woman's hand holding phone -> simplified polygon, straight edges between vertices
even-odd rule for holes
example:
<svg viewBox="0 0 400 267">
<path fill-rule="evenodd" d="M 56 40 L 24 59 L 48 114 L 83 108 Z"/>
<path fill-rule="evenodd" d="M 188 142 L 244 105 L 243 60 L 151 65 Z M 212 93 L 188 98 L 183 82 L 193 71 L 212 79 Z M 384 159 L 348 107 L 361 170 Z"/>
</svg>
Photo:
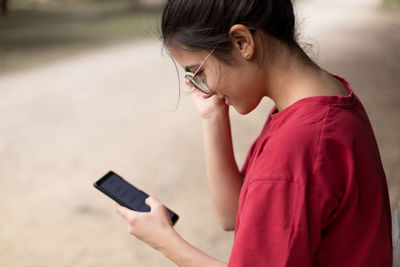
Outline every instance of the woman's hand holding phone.
<svg viewBox="0 0 400 267">
<path fill-rule="evenodd" d="M 117 213 L 128 222 L 128 232 L 157 250 L 161 251 L 167 247 L 172 237 L 176 235 L 176 233 L 173 227 L 171 219 L 165 206 L 154 196 L 150 196 L 144 201 L 150 208 L 150 212 L 137 212 L 119 205 L 116 208 Z"/>
</svg>

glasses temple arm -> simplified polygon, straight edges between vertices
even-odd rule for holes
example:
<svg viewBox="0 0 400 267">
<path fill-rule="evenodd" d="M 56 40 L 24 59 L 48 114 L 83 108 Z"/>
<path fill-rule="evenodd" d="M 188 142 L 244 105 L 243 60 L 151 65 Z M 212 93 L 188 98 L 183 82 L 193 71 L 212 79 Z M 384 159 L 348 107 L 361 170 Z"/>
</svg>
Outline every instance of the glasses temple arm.
<svg viewBox="0 0 400 267">
<path fill-rule="evenodd" d="M 216 45 L 212 50 L 207 56 L 204 61 L 203 61 L 199 67 L 193 75 L 192 77 L 193 77 L 199 72 L 202 67 L 206 62 L 208 58 L 209 58 L 216 48 Z"/>
</svg>

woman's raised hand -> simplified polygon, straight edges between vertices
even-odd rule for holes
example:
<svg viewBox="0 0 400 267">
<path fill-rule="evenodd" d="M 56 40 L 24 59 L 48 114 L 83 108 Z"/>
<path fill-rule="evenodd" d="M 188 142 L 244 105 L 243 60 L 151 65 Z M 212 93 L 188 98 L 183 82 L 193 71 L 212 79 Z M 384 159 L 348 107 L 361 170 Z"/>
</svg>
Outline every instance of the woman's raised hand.
<svg viewBox="0 0 400 267">
<path fill-rule="evenodd" d="M 227 114 L 228 112 L 228 107 L 225 103 L 225 100 L 220 98 L 215 94 L 211 93 L 212 94 L 205 94 L 202 92 L 196 89 L 192 86 L 190 84 L 186 83 L 190 90 L 196 107 L 202 119 L 208 119 L 212 118 L 216 115 Z"/>
</svg>

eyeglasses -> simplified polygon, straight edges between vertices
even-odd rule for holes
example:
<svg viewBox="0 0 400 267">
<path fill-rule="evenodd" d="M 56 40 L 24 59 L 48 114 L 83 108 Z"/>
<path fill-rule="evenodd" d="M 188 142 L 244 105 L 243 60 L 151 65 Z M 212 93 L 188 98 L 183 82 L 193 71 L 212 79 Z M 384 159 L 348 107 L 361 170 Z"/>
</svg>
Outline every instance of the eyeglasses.
<svg viewBox="0 0 400 267">
<path fill-rule="evenodd" d="M 185 76 L 185 80 L 189 82 L 192 86 L 204 93 L 206 94 L 210 94 L 212 92 L 211 91 L 208 87 L 201 79 L 196 76 L 199 72 L 208 59 L 214 51 L 216 48 L 215 46 L 200 65 L 198 69 L 196 70 L 194 74 L 190 72 L 186 72 Z"/>
</svg>

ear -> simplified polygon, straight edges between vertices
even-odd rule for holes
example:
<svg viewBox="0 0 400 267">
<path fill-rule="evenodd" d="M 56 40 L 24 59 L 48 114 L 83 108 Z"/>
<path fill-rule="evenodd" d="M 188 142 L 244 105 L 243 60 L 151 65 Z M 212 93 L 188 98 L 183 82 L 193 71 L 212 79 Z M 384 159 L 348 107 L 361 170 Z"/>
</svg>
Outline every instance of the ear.
<svg viewBox="0 0 400 267">
<path fill-rule="evenodd" d="M 250 30 L 244 25 L 240 24 L 235 24 L 230 28 L 229 35 L 231 39 L 234 49 L 236 49 L 239 55 L 241 55 L 244 59 L 249 60 L 253 58 L 255 50 L 255 42 L 254 37 Z"/>
</svg>

